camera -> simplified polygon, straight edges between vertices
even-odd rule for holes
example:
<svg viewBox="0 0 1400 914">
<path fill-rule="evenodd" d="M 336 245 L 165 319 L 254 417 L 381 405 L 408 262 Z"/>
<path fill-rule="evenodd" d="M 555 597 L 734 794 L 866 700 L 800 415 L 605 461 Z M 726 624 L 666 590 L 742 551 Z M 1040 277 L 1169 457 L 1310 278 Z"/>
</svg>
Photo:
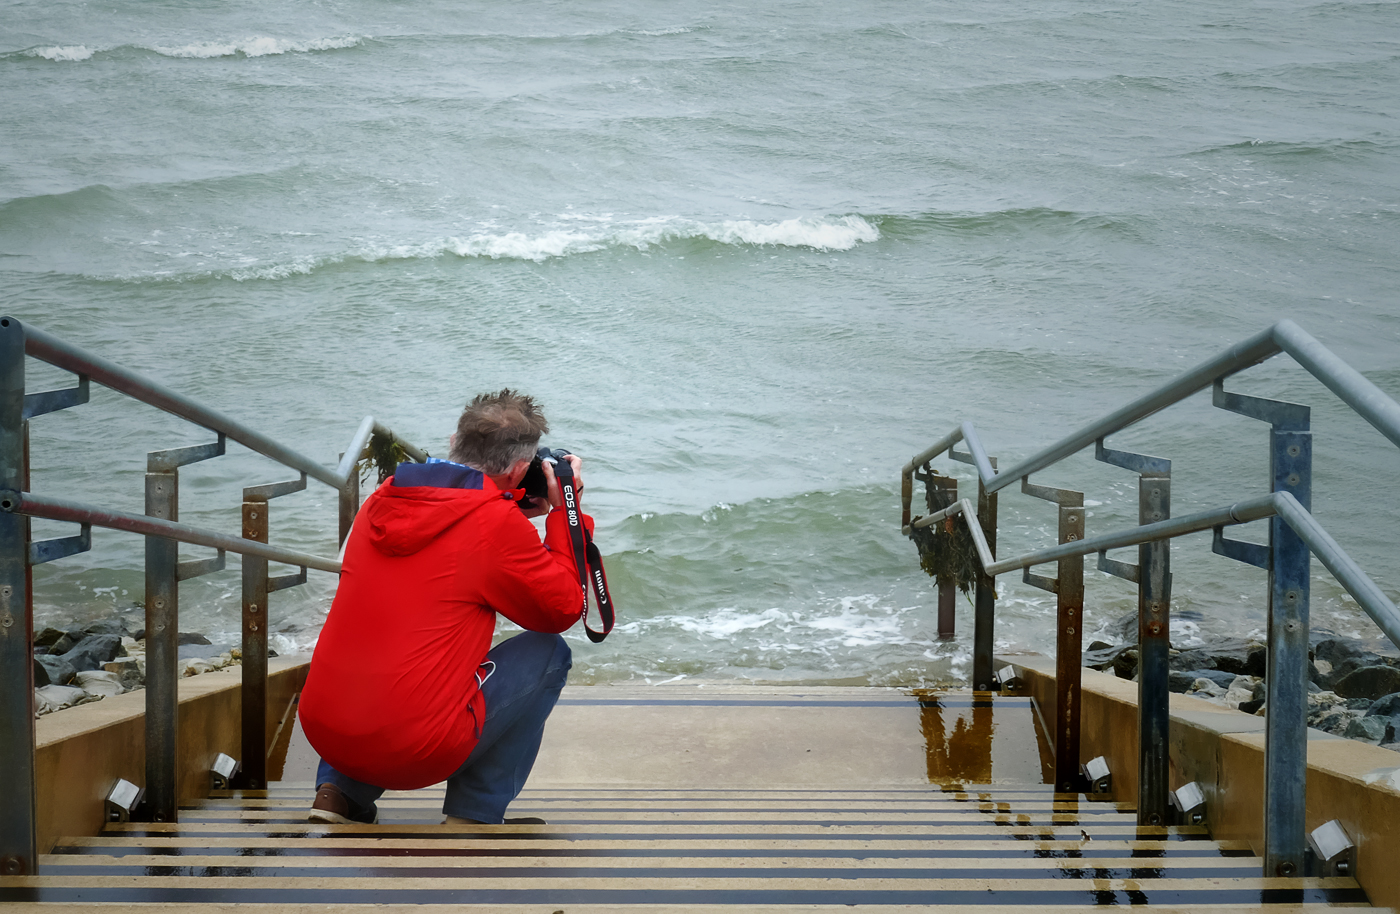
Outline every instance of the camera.
<svg viewBox="0 0 1400 914">
<path fill-rule="evenodd" d="M 521 487 L 525 490 L 525 497 L 518 503 L 523 510 L 534 507 L 535 499 L 548 499 L 548 485 L 542 464 L 546 461 L 556 464 L 572 454 L 569 450 L 553 449 L 541 446 L 537 451 L 521 483 Z"/>
</svg>

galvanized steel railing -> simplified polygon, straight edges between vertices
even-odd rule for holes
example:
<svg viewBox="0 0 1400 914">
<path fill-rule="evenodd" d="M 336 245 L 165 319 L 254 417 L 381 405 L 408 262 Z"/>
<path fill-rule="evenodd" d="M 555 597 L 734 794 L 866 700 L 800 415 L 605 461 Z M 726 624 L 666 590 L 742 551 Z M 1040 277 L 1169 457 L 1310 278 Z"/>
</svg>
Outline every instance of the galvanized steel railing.
<svg viewBox="0 0 1400 914">
<path fill-rule="evenodd" d="M 307 568 L 338 574 L 340 561 L 268 544 L 268 501 L 304 489 L 309 475 L 339 491 L 339 540 L 343 543 L 359 505 L 358 462 L 372 434 L 394 438 L 392 431 L 366 416 L 336 466 L 332 469 L 234 420 L 136 374 L 9 317 L 0 317 L 0 773 L 0 875 L 36 873 L 36 792 L 34 755 L 32 566 L 90 549 L 92 525 L 146 535 L 146 796 L 144 818 L 173 822 L 176 816 L 175 755 L 176 751 L 179 582 L 224 568 L 225 552 L 242 554 L 242 787 L 261 788 L 266 780 L 267 597 L 270 593 L 306 582 Z M 180 417 L 217 435 L 216 442 L 149 453 L 145 480 L 146 514 L 133 514 L 29 492 L 28 420 L 87 402 L 92 381 Z M 224 454 L 229 439 L 300 473 L 299 479 L 244 488 L 241 537 L 178 522 L 178 467 Z M 77 375 L 75 387 L 43 392 L 25 391 L 25 354 Z M 79 535 L 30 543 L 28 517 L 79 523 Z M 214 558 L 179 562 L 179 542 L 218 549 Z M 301 567 L 299 573 L 268 577 L 269 560 Z M 422 462 L 427 456 L 409 443 L 398 441 L 410 458 Z"/>
<path fill-rule="evenodd" d="M 981 563 L 975 598 L 973 685 L 977 689 L 993 689 L 992 640 L 996 575 L 1021 568 L 1025 582 L 1057 594 L 1057 703 L 1053 722 L 1057 784 L 1064 791 L 1084 786 L 1079 769 L 1079 698 L 1083 597 L 1083 555 L 1098 553 L 1098 569 L 1139 585 L 1139 824 L 1160 825 L 1169 822 L 1168 653 L 1170 587 L 1169 540 L 1189 533 L 1213 530 L 1213 551 L 1269 571 L 1264 874 L 1302 875 L 1308 862 L 1305 826 L 1309 596 L 1309 554 L 1315 555 L 1393 642 L 1400 645 L 1400 611 L 1310 514 L 1312 442 L 1308 407 L 1225 392 L 1223 379 L 1280 353 L 1287 353 L 1396 445 L 1400 445 L 1400 405 L 1291 321 L 1284 320 L 1182 374 L 1169 383 L 999 473 L 970 422 L 966 421 L 902 468 L 902 524 L 905 534 L 954 516 L 965 519 Z M 1269 423 L 1272 493 L 1180 518 L 1170 518 L 1170 460 L 1105 448 L 1104 439 L 1209 386 L 1215 406 Z M 1094 444 L 1097 459 L 1139 473 L 1139 526 L 1086 537 L 1082 493 L 1031 484 L 1030 476 Z M 1060 504 L 1059 544 L 1010 558 L 996 560 L 997 492 L 1019 480 L 1022 492 Z M 978 502 L 956 496 L 956 481 L 934 474 L 929 463 L 942 454 L 977 467 Z M 1268 547 L 1225 539 L 1224 527 L 1271 518 Z M 942 503 L 926 517 L 911 516 L 914 479 L 929 481 Z M 1108 559 L 1106 550 L 1139 545 L 1137 566 Z M 1056 579 L 1031 574 L 1031 567 L 1057 561 Z"/>
</svg>

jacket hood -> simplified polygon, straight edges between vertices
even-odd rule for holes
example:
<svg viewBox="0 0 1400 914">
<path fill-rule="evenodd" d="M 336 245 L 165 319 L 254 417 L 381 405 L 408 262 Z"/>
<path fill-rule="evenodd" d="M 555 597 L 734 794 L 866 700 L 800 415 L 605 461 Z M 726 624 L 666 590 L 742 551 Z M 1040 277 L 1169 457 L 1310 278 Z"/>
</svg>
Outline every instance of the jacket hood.
<svg viewBox="0 0 1400 914">
<path fill-rule="evenodd" d="M 470 489 L 429 486 L 396 486 L 392 477 L 366 500 L 357 520 L 377 550 L 391 556 L 411 555 L 421 550 L 450 527 L 487 504 L 511 498 L 513 493 L 500 491 L 489 479 L 485 479 L 481 488 Z"/>
</svg>

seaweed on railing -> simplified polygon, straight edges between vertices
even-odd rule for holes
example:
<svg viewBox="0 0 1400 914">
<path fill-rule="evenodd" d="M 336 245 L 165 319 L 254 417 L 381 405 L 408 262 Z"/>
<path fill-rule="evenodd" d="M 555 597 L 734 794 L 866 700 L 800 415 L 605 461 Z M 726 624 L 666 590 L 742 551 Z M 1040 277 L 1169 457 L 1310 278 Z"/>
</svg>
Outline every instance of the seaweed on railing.
<svg viewBox="0 0 1400 914">
<path fill-rule="evenodd" d="M 394 474 L 398 465 L 403 462 L 410 462 L 414 459 L 396 437 L 383 435 L 376 431 L 371 436 L 356 467 L 363 480 L 372 469 L 378 472 L 377 486 L 382 484 Z"/>
<path fill-rule="evenodd" d="M 922 569 L 941 584 L 952 580 L 964 595 L 970 595 L 970 588 L 981 572 L 981 565 L 973 538 L 967 524 L 949 516 L 938 522 L 923 526 L 912 524 L 908 536 L 915 544 Z M 929 475 L 920 475 L 926 486 L 926 502 L 928 510 L 933 513 L 946 507 L 947 490 L 935 486 Z"/>
</svg>

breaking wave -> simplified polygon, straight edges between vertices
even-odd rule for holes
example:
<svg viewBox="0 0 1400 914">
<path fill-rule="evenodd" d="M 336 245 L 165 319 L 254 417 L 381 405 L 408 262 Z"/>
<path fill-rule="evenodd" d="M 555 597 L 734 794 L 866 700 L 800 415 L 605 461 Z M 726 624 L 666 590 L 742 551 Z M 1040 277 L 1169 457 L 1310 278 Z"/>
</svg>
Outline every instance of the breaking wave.
<svg viewBox="0 0 1400 914">
<path fill-rule="evenodd" d="M 38 58 L 59 62 L 85 61 L 97 55 L 127 50 L 145 51 L 172 58 L 193 59 L 205 59 L 240 56 L 250 58 L 295 53 L 305 53 L 344 49 L 363 45 L 364 38 L 349 36 L 298 40 L 260 36 L 250 36 L 239 39 L 202 41 L 179 45 L 126 45 L 110 47 L 74 45 L 37 46 L 2 56 Z"/>
<path fill-rule="evenodd" d="M 273 280 L 314 273 L 319 269 L 356 261 L 369 263 L 454 257 L 538 262 L 621 247 L 644 251 L 680 242 L 701 242 L 719 245 L 800 248 L 826 252 L 844 251 L 881 238 L 877 225 L 856 214 L 832 218 L 806 218 L 767 223 L 747 220 L 730 220 L 709 223 L 666 217 L 619 225 L 605 221 L 586 227 L 554 227 L 535 232 L 481 232 L 412 244 L 364 242 L 342 254 L 301 256 L 274 263 L 260 263 L 199 273 L 163 274 L 146 273 L 118 278 L 130 281 L 181 281 L 224 277 L 238 281 Z"/>
</svg>

